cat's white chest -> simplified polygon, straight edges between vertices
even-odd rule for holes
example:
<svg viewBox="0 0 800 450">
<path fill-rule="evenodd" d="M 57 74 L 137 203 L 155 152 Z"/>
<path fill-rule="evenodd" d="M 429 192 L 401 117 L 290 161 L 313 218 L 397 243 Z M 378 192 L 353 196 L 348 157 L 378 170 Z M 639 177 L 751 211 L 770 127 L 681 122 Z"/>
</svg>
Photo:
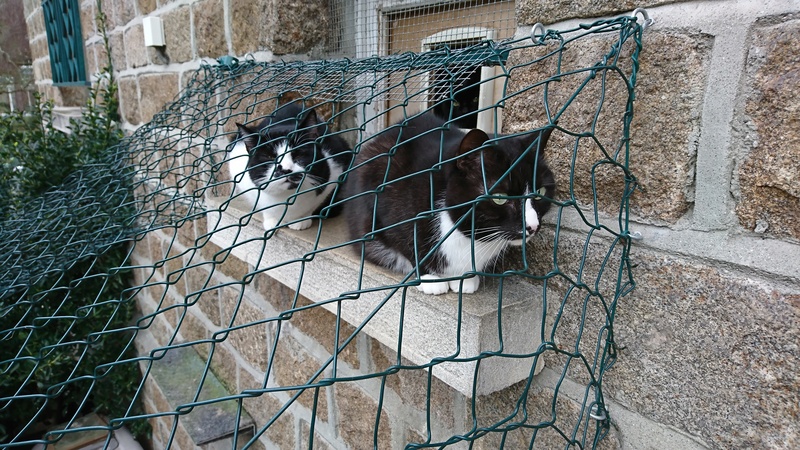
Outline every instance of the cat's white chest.
<svg viewBox="0 0 800 450">
<path fill-rule="evenodd" d="M 456 228 L 447 211 L 440 211 L 438 215 L 439 236 L 442 237 L 449 233 L 448 237 L 443 241 L 439 249 L 447 262 L 446 267 L 439 268 L 442 276 L 459 276 L 470 271 L 484 271 L 488 265 L 493 262 L 506 246 L 506 241 L 494 241 L 484 242 L 471 239 Z"/>
<path fill-rule="evenodd" d="M 230 149 L 227 162 L 230 176 L 234 183 L 236 190 L 249 198 L 251 193 L 255 196 L 256 194 L 252 192 L 255 186 L 247 172 L 247 167 L 249 160 L 249 155 L 245 145 L 242 141 L 238 142 Z"/>
<path fill-rule="evenodd" d="M 267 170 L 263 179 L 253 180 L 248 170 L 249 155 L 245 143 L 237 142 L 230 151 L 228 161 L 230 174 L 235 183 L 236 189 L 253 207 L 255 211 L 261 211 L 264 228 L 269 230 L 283 223 L 289 223 L 289 227 L 295 229 L 303 229 L 311 226 L 311 219 L 302 220 L 311 214 L 332 191 L 334 187 L 332 183 L 327 185 L 319 192 L 306 177 L 298 186 L 290 183 L 287 177 L 272 178 L 277 166 L 285 173 L 303 173 L 305 168 L 293 160 L 288 143 L 284 141 L 278 144 L 276 149 L 279 156 Z M 332 178 L 338 177 L 342 172 L 341 168 L 337 167 L 329 160 L 327 160 Z"/>
</svg>

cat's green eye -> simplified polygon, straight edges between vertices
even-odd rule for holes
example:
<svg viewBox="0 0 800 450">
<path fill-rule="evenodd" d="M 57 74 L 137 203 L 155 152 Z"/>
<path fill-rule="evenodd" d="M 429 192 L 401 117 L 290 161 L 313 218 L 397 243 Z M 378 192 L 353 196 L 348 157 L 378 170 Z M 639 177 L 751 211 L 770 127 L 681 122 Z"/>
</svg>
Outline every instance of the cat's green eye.
<svg viewBox="0 0 800 450">
<path fill-rule="evenodd" d="M 546 188 L 544 187 L 540 187 L 537 191 L 536 193 L 538 197 L 544 197 L 546 193 Z"/>
<path fill-rule="evenodd" d="M 499 205 L 503 205 L 507 203 L 508 199 L 506 198 L 492 198 L 492 200 L 495 204 Z M 495 195 L 504 196 L 508 194 L 502 193 L 496 193 Z"/>
</svg>

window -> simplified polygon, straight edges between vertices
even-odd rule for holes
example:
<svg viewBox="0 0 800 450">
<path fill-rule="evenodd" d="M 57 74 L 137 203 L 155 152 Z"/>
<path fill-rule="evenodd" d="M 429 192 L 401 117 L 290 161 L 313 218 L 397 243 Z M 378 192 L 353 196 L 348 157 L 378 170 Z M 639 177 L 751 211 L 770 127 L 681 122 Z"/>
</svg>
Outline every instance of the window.
<svg viewBox="0 0 800 450">
<path fill-rule="evenodd" d="M 80 17 L 80 8 L 78 0 L 44 0 L 42 3 L 49 50 L 53 84 L 57 86 L 86 85 L 87 81 L 84 58 L 84 45 L 81 28 Z"/>
<path fill-rule="evenodd" d="M 494 116 L 488 108 L 497 101 L 494 94 L 494 85 L 493 78 L 496 74 L 494 67 L 473 66 L 464 69 L 458 80 L 453 95 L 448 91 L 433 92 L 427 102 L 426 107 L 431 108 L 441 117 L 461 117 L 454 122 L 461 128 L 479 128 L 487 132 L 500 131 L 495 129 Z M 423 39 L 421 51 L 431 51 L 444 46 L 454 50 L 468 47 L 486 40 L 494 40 L 495 30 L 478 27 L 462 27 L 447 29 Z M 434 84 L 440 80 L 446 81 L 453 78 L 449 70 L 439 69 L 429 72 L 429 84 Z"/>
<path fill-rule="evenodd" d="M 376 0 L 355 0 L 355 21 L 356 57 L 400 55 L 410 52 L 422 55 L 427 52 L 442 54 L 442 49 L 476 51 L 476 59 L 480 50 L 472 46 L 488 41 L 498 42 L 512 38 L 516 30 L 515 2 L 507 0 L 475 0 L 457 1 L 395 0 L 381 3 Z M 469 128 L 480 128 L 489 133 L 502 130 L 501 108 L 492 107 L 502 102 L 503 82 L 501 72 L 497 67 L 479 63 L 465 63 L 427 70 L 421 66 L 410 70 L 400 69 L 381 78 L 377 90 L 383 93 L 382 101 L 372 102 L 364 117 L 368 132 L 375 132 L 410 115 L 432 108 L 438 115 L 455 119 L 458 126 Z"/>
</svg>

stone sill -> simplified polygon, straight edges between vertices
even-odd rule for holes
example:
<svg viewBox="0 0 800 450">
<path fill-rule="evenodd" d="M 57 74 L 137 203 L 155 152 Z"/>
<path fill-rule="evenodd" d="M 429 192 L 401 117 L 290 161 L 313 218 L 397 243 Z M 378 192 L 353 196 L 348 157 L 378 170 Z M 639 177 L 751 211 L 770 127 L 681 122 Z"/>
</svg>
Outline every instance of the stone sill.
<svg viewBox="0 0 800 450">
<path fill-rule="evenodd" d="M 53 126 L 58 130 L 68 134 L 72 132 L 70 125 L 70 120 L 79 120 L 84 111 L 84 107 L 71 107 L 57 106 L 53 108 Z"/>
<path fill-rule="evenodd" d="M 363 325 L 363 331 L 417 365 L 429 364 L 439 358 L 472 358 L 483 352 L 500 352 L 513 355 L 529 354 L 537 350 L 540 344 L 541 310 L 541 288 L 514 278 L 484 278 L 478 292 L 461 298 L 454 293 L 438 296 L 425 295 L 412 286 L 404 286 L 399 275 L 368 263 L 364 269 L 352 246 L 343 245 L 346 241 L 345 221 L 341 218 L 326 219 L 322 228 L 317 220 L 308 230 L 296 231 L 283 227 L 266 240 L 259 213 L 253 214 L 247 205 L 224 198 L 208 199 L 208 231 L 212 242 L 224 249 L 231 248 L 234 255 L 254 267 L 287 286 L 303 295 L 357 328 Z M 493 357 L 482 360 L 474 389 L 478 396 L 498 391 L 530 376 L 533 358 Z M 472 397 L 476 364 L 475 360 L 439 363 L 433 370 L 435 376 L 468 397 Z M 498 336 L 498 313 L 502 314 L 503 347 Z M 540 357 L 535 374 L 544 366 Z M 503 301 L 498 311 L 498 299 Z"/>
</svg>

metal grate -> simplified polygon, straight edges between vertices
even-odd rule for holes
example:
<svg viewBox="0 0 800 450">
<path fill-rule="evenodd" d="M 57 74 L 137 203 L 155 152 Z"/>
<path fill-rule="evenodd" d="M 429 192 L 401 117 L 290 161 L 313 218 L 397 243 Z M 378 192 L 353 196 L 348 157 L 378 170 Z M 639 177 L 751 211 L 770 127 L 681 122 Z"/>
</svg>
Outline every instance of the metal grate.
<svg viewBox="0 0 800 450">
<path fill-rule="evenodd" d="M 327 41 L 328 58 L 344 57 L 351 58 L 361 58 L 375 56 L 384 56 L 406 52 L 418 52 L 430 49 L 419 44 L 427 39 L 440 42 L 456 43 L 466 41 L 478 42 L 489 40 L 500 42 L 512 38 L 516 29 L 515 1 L 505 0 L 429 1 L 425 2 L 396 0 L 392 1 L 364 0 L 334 0 L 329 3 L 331 22 Z"/>
</svg>

